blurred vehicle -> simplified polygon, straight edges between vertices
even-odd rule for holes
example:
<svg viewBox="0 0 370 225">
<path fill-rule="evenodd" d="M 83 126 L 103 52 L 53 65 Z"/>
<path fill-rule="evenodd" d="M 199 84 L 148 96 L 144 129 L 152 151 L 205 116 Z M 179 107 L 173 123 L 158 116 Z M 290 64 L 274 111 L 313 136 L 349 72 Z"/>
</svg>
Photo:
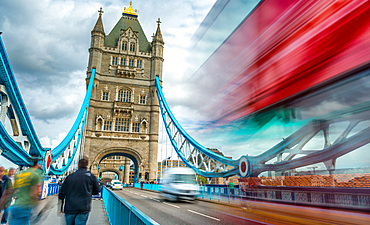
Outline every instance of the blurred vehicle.
<svg viewBox="0 0 370 225">
<path fill-rule="evenodd" d="M 122 190 L 123 189 L 123 185 L 122 182 L 121 182 L 118 180 L 112 180 L 111 183 L 111 189 L 113 190 L 118 189 Z"/>
<path fill-rule="evenodd" d="M 168 199 L 176 201 L 183 200 L 195 200 L 199 190 L 199 186 L 196 182 L 195 177 L 195 173 L 192 169 L 188 168 L 169 168 L 164 172 L 161 185 L 160 184 L 160 189 L 162 196 Z"/>
<path fill-rule="evenodd" d="M 109 188 L 111 187 L 111 182 L 107 182 L 105 186 Z"/>
</svg>

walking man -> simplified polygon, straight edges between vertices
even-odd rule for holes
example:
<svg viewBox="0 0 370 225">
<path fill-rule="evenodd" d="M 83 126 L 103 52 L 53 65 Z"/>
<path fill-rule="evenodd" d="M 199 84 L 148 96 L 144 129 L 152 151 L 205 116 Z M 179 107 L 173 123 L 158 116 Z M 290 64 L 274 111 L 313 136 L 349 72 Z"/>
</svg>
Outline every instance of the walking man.
<svg viewBox="0 0 370 225">
<path fill-rule="evenodd" d="M 41 190 L 42 179 L 41 175 L 39 171 L 38 158 L 36 157 L 32 159 L 32 167 L 28 168 L 18 175 L 15 176 L 15 182 L 14 186 L 15 192 L 14 194 L 16 199 L 14 204 L 10 208 L 10 218 L 9 225 L 29 224 L 29 220 L 31 215 L 31 210 L 37 203 L 39 199 Z"/>
<path fill-rule="evenodd" d="M 64 210 L 66 222 L 67 225 L 82 225 L 86 224 L 88 219 L 89 213 L 91 209 L 91 205 L 92 195 L 95 195 L 99 193 L 99 185 L 96 177 L 89 171 L 87 171 L 88 161 L 87 159 L 80 159 L 78 165 L 78 170 L 74 173 L 67 176 L 61 187 L 59 194 L 59 200 L 61 200 L 61 206 L 58 210 L 58 216 L 63 212 L 63 200 L 64 202 Z"/>
</svg>

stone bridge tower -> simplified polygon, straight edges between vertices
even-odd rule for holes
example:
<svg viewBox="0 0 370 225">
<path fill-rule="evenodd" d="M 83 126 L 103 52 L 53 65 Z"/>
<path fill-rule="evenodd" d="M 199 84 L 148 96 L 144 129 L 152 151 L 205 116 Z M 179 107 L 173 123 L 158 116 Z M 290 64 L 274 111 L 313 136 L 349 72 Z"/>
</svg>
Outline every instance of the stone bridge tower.
<svg viewBox="0 0 370 225">
<path fill-rule="evenodd" d="M 92 68 L 96 68 L 96 73 L 93 92 L 90 103 L 85 134 L 84 157 L 88 157 L 92 173 L 99 175 L 100 162 L 111 156 L 122 156 L 126 157 L 122 162 L 124 166 L 123 182 L 128 182 L 130 159 L 134 164 L 136 181 L 140 172 L 142 179 L 152 180 L 156 178 L 157 166 L 158 133 L 159 121 L 159 106 L 156 94 L 155 81 L 156 75 L 162 81 L 163 49 L 164 44 L 160 28 L 160 22 L 158 18 L 156 31 L 152 38 L 152 42 L 148 41 L 138 19 L 137 10 L 133 10 L 130 2 L 130 7 L 124 10 L 120 19 L 108 35 L 105 34 L 102 19 L 102 9 L 99 10 L 99 17 L 91 33 L 91 45 L 89 51 L 89 58 L 86 82 L 88 86 Z M 116 170 L 120 168 L 111 168 Z"/>
</svg>

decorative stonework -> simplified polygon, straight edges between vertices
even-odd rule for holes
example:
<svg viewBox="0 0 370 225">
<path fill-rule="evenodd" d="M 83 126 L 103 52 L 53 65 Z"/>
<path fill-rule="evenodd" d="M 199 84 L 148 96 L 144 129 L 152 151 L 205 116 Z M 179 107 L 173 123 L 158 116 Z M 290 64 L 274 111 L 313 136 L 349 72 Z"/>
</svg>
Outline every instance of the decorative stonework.
<svg viewBox="0 0 370 225">
<path fill-rule="evenodd" d="M 86 127 L 84 154 L 93 163 L 91 167 L 92 172 L 97 175 L 100 161 L 110 154 L 120 154 L 131 159 L 135 164 L 141 174 L 149 173 L 149 180 L 155 179 L 157 170 L 157 158 L 159 118 L 159 110 L 157 96 L 151 93 L 156 93 L 154 79 L 157 74 L 162 81 L 163 41 L 159 24 L 152 42 L 148 42 L 138 20 L 138 16 L 130 5 L 114 27 L 107 36 L 104 31 L 101 10 L 98 20 L 91 33 L 91 44 L 87 74 L 87 78 L 89 78 L 92 68 L 96 68 L 97 75 L 94 81 L 94 90 L 91 98 Z M 133 129 L 133 123 L 140 123 L 140 130 Z M 139 104 L 141 95 L 145 96 L 145 104 Z M 108 93 L 108 100 L 106 96 L 102 93 Z"/>
</svg>

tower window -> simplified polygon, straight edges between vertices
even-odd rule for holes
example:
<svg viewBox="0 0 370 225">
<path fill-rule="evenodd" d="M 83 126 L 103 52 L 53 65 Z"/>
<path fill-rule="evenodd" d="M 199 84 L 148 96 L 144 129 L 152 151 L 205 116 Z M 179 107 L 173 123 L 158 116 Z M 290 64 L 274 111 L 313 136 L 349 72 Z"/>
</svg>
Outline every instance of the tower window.
<svg viewBox="0 0 370 225">
<path fill-rule="evenodd" d="M 129 67 L 134 67 L 134 60 L 133 59 L 129 59 Z"/>
<path fill-rule="evenodd" d="M 133 123 L 132 126 L 132 132 L 140 132 L 140 123 Z"/>
<path fill-rule="evenodd" d="M 121 90 L 123 89 L 119 90 L 118 95 L 118 101 L 123 102 L 129 102 L 127 103 L 131 102 L 131 91 L 129 90 Z"/>
<path fill-rule="evenodd" d="M 117 62 L 118 58 L 116 57 L 112 57 L 112 65 L 117 65 Z"/>
<path fill-rule="evenodd" d="M 127 42 L 123 42 L 122 45 L 122 49 L 123 51 L 127 51 Z"/>
<path fill-rule="evenodd" d="M 109 93 L 107 92 L 103 92 L 102 97 L 103 102 L 104 101 L 108 101 Z"/>
<path fill-rule="evenodd" d="M 109 131 L 111 131 L 112 125 L 112 121 L 104 121 L 104 125 L 103 129 Z"/>
<path fill-rule="evenodd" d="M 137 68 L 142 68 L 142 60 L 138 60 L 137 63 Z"/>
<path fill-rule="evenodd" d="M 123 131 L 128 132 L 129 130 L 130 119 L 126 118 L 116 118 L 115 127 L 115 131 Z"/>
<path fill-rule="evenodd" d="M 146 104 L 146 96 L 140 96 L 140 99 L 139 104 Z"/>
<path fill-rule="evenodd" d="M 130 43 L 130 51 L 134 52 L 135 50 L 135 43 Z"/>
</svg>

